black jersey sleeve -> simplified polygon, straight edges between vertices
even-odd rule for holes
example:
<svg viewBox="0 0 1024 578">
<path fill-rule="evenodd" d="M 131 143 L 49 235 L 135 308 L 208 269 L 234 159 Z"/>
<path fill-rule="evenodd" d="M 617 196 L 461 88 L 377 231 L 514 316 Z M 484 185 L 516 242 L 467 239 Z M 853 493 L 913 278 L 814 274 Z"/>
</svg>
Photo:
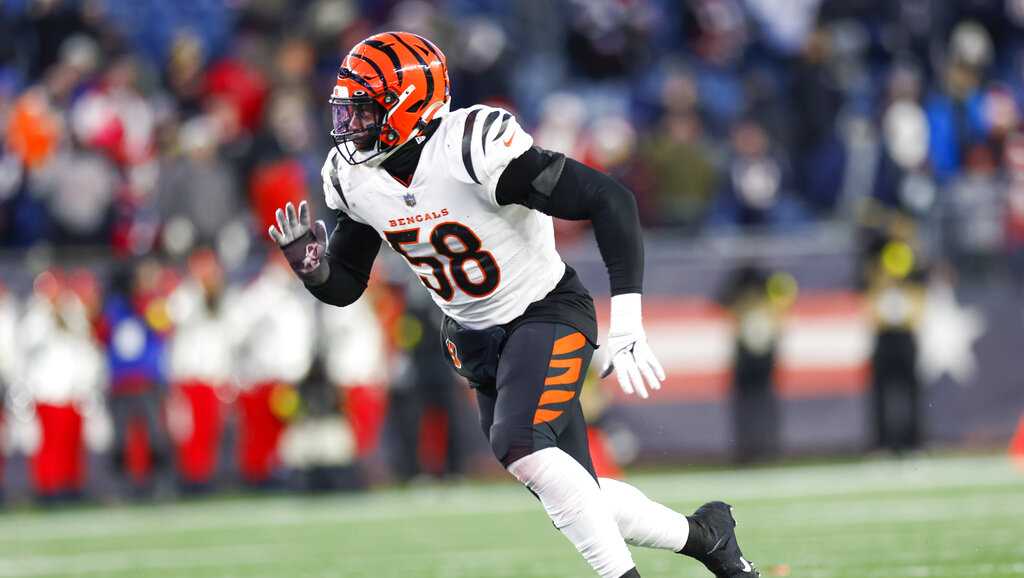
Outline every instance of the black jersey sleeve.
<svg viewBox="0 0 1024 578">
<path fill-rule="evenodd" d="M 534 146 L 508 164 L 498 181 L 495 197 L 500 205 L 519 204 L 561 219 L 591 221 L 600 252 L 608 270 L 612 295 L 641 292 L 643 273 L 643 244 L 636 201 L 632 192 L 613 178 L 561 154 Z"/>
<path fill-rule="evenodd" d="M 326 256 L 330 269 L 329 276 L 323 284 L 312 286 L 306 285 L 307 289 L 319 300 L 335 306 L 346 306 L 356 301 L 366 289 L 373 263 L 381 245 L 381 239 L 372 227 L 355 221 L 342 211 L 337 211 L 337 224 L 329 237 Z"/>
</svg>

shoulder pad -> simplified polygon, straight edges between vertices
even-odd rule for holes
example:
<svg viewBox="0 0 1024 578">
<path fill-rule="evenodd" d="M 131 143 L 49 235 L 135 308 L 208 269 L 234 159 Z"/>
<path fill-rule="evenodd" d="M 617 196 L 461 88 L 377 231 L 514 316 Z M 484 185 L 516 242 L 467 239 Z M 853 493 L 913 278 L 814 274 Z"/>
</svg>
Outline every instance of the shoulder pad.
<svg viewBox="0 0 1024 578">
<path fill-rule="evenodd" d="M 348 203 L 344 195 L 341 179 L 341 172 L 347 168 L 347 164 L 340 158 L 340 154 L 333 146 L 329 152 L 321 171 L 325 200 L 328 207 L 335 210 L 349 211 Z"/>
<path fill-rule="evenodd" d="M 525 152 L 533 143 L 532 137 L 520 127 L 514 116 L 504 109 L 481 105 L 451 112 L 446 119 L 448 125 L 445 136 L 445 149 L 453 175 L 462 182 L 479 184 L 490 187 L 491 182 L 496 180 L 510 161 Z"/>
</svg>

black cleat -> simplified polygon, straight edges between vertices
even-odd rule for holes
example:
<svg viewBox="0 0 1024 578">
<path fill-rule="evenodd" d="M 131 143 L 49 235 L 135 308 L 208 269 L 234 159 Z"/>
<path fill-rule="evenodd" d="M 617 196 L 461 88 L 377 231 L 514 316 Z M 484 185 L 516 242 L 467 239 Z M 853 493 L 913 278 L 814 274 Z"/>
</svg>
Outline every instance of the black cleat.
<svg viewBox="0 0 1024 578">
<path fill-rule="evenodd" d="M 760 575 L 756 567 L 744 558 L 737 542 L 734 528 L 736 524 L 730 505 L 720 501 L 713 501 L 705 504 L 695 511 L 691 519 L 702 526 L 711 540 L 711 548 L 705 553 L 692 556 L 701 562 L 718 578 L 758 578 Z"/>
</svg>

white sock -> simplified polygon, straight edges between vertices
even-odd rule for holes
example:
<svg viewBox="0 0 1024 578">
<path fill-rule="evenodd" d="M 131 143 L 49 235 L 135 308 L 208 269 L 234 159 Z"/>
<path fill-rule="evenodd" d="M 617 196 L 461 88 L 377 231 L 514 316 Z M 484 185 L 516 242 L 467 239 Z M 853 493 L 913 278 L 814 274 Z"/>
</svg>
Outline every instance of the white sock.
<svg viewBox="0 0 1024 578">
<path fill-rule="evenodd" d="M 608 478 L 599 478 L 602 492 L 616 520 L 620 533 L 627 543 L 637 546 L 671 550 L 677 552 L 685 546 L 688 536 L 689 524 L 685 516 L 651 500 L 638 489 L 626 483 Z"/>
<path fill-rule="evenodd" d="M 627 546 L 619 532 L 619 528 L 596 481 L 576 460 L 558 448 L 545 448 L 513 462 L 507 470 L 537 495 L 549 517 L 557 528 L 570 540 L 591 566 L 603 578 L 619 578 L 635 566 Z"/>
</svg>

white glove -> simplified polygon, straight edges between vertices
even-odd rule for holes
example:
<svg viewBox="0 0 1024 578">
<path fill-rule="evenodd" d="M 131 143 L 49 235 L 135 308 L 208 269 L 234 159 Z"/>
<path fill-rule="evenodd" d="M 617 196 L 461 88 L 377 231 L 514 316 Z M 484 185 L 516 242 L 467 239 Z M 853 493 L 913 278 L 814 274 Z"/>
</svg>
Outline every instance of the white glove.
<svg viewBox="0 0 1024 578">
<path fill-rule="evenodd" d="M 664 370 L 649 347 L 642 325 L 641 310 L 641 296 L 638 292 L 612 296 L 609 334 L 606 345 L 608 352 L 601 376 L 606 377 L 614 369 L 621 388 L 627 394 L 634 394 L 646 399 L 649 395 L 647 390 L 659 390 L 662 382 L 666 378 Z"/>
<path fill-rule="evenodd" d="M 326 227 L 323 221 L 319 220 L 312 224 L 307 203 L 302 200 L 297 213 L 292 203 L 288 202 L 283 210 L 279 208 L 275 214 L 278 226 L 269 226 L 268 234 L 278 244 L 295 273 L 307 284 L 311 286 L 319 285 L 326 281 L 329 275 L 329 265 L 323 258 L 326 251 L 327 237 Z"/>
<path fill-rule="evenodd" d="M 293 204 L 289 200 L 283 209 L 279 207 L 275 212 L 277 226 L 271 224 L 268 230 L 269 236 L 282 247 L 298 239 L 311 230 L 311 226 L 308 205 L 305 200 L 299 203 L 298 214 Z"/>
</svg>

